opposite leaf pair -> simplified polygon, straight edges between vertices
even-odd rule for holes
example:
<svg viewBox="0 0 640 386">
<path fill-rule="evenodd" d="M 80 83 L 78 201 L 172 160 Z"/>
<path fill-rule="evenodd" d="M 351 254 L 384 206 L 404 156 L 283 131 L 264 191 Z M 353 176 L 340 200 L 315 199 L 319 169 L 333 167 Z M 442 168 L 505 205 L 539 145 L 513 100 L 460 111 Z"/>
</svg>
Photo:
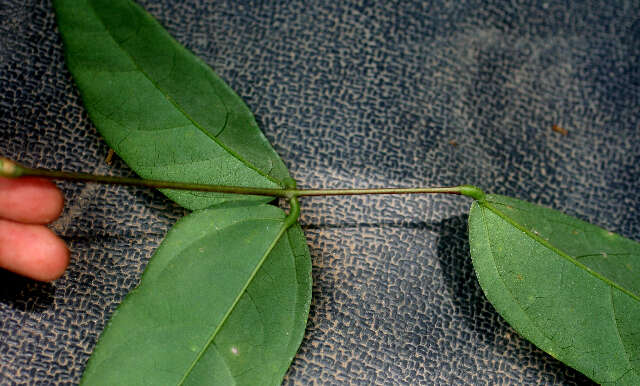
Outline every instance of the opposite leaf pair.
<svg viewBox="0 0 640 386">
<path fill-rule="evenodd" d="M 163 190 L 168 197 L 188 209 L 198 210 L 175 225 L 148 265 L 139 287 L 130 293 L 112 317 L 86 368 L 83 381 L 89 384 L 251 383 L 258 379 L 268 383 L 280 382 L 301 342 L 309 310 L 311 293 L 311 262 L 304 237 L 296 222 L 297 214 L 286 217 L 278 207 L 263 205 L 273 198 L 184 191 Z M 67 63 L 79 88 L 91 118 L 112 148 L 142 177 L 176 181 L 272 188 L 290 186 L 292 181 L 282 161 L 268 143 L 245 104 L 210 68 L 169 36 L 159 24 L 137 5 L 129 1 L 60 0 L 55 2 L 59 28 L 65 43 Z"/>
</svg>

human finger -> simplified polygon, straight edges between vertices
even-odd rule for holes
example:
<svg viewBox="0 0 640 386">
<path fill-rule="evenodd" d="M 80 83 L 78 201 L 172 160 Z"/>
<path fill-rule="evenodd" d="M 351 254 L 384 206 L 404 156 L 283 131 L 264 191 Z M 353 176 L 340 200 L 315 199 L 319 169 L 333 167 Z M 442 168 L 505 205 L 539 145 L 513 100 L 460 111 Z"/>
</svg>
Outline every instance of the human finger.
<svg viewBox="0 0 640 386">
<path fill-rule="evenodd" d="M 58 217 L 63 209 L 64 201 L 63 195 L 54 183 L 43 179 L 31 177 L 11 178 L 0 177 L 0 217 L 19 222 L 35 224 L 43 224 L 50 223 Z"/>
<path fill-rule="evenodd" d="M 0 219 L 0 267 L 24 276 L 41 281 L 52 281 L 61 276 L 69 263 L 69 251 L 64 242 L 45 226 L 41 225 L 26 224 Z"/>
</svg>

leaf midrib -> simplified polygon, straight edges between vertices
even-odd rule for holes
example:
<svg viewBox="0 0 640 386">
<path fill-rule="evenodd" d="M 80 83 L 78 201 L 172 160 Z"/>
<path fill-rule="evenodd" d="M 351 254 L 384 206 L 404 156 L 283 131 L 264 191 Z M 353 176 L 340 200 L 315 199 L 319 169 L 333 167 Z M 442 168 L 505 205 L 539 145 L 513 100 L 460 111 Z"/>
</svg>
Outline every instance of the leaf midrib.
<svg viewBox="0 0 640 386">
<path fill-rule="evenodd" d="M 482 221 L 484 230 L 487 236 L 487 241 L 494 265 L 496 264 L 495 257 L 491 243 L 491 239 L 484 211 L 485 208 L 491 211 L 513 226 L 522 231 L 527 235 L 539 242 L 545 247 L 558 254 L 579 266 L 575 261 L 571 261 L 573 257 L 567 254 L 539 236 L 529 231 L 514 220 L 485 201 L 477 203 L 481 206 Z M 626 373 L 632 371 L 637 373 L 631 361 L 626 347 L 621 338 L 618 324 L 615 315 L 615 304 L 613 300 L 613 294 L 614 288 L 626 293 L 634 298 L 633 294 L 630 294 L 623 289 L 609 281 L 609 290 L 611 310 L 611 314 L 615 328 L 614 329 L 622 350 L 626 357 L 629 369 L 617 379 L 621 379 Z M 551 342 L 552 345 L 556 345 L 554 339 L 547 335 L 545 330 L 531 318 L 529 314 L 511 291 L 500 272 L 497 272 L 500 279 L 514 301 L 523 312 L 525 316 L 537 329 L 540 334 Z M 596 277 L 599 279 L 607 282 L 607 278 Z M 543 349 L 550 353 L 549 348 Z"/>
<path fill-rule="evenodd" d="M 561 257 L 587 272 L 599 280 L 631 297 L 640 303 L 640 297 L 634 293 L 580 262 L 570 255 L 541 237 L 537 235 L 519 223 L 503 212 L 498 209 L 486 200 L 477 202 L 481 205 L 485 207 L 500 217 L 508 223 L 523 232 L 530 237 Z"/>
<path fill-rule="evenodd" d="M 241 289 L 231 305 L 223 317 L 209 337 L 199 352 L 185 372 L 183 376 L 177 384 L 177 386 L 182 386 L 199 361 L 212 343 L 219 332 L 235 309 L 238 303 L 247 290 L 249 286 L 253 281 L 257 273 L 261 268 L 275 246 L 279 241 L 287 230 L 288 226 L 284 221 L 278 233 L 263 255 L 258 262 L 245 284 Z"/>
<path fill-rule="evenodd" d="M 89 7 L 104 28 L 107 33 L 114 42 L 120 49 L 131 61 L 139 72 L 158 90 L 159 90 L 166 99 L 187 119 L 199 130 L 213 141 L 230 155 L 235 158 L 247 167 L 253 170 L 265 178 L 283 188 L 285 184 L 261 170 L 220 141 L 206 130 L 194 119 L 185 111 L 181 108 L 175 100 L 147 74 L 129 52 L 117 41 L 105 22 L 89 0 L 87 3 Z M 214 91 L 226 109 L 225 124 L 219 134 L 226 128 L 228 117 L 228 109 L 223 99 Z M 139 6 L 134 4 L 133 6 Z"/>
</svg>

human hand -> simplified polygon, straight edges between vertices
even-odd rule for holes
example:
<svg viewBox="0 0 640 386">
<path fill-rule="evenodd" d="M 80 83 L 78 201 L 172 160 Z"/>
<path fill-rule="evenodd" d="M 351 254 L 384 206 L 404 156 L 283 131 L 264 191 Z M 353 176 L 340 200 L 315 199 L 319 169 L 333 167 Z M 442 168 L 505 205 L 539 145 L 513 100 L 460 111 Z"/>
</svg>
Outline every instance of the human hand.
<svg viewBox="0 0 640 386">
<path fill-rule="evenodd" d="M 27 277 L 41 281 L 53 281 L 62 275 L 69 262 L 69 251 L 63 241 L 44 225 L 53 221 L 60 215 L 64 204 L 62 193 L 52 182 L 32 177 L 12 178 L 0 177 L 0 267 Z"/>
</svg>

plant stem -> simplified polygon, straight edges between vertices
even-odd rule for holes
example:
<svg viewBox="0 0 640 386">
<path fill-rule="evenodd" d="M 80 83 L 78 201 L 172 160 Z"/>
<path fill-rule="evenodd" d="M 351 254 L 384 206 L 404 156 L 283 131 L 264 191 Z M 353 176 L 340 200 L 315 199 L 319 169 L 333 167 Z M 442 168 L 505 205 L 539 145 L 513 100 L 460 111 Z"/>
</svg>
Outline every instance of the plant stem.
<svg viewBox="0 0 640 386">
<path fill-rule="evenodd" d="M 484 198 L 484 194 L 479 188 L 469 185 L 449 187 L 393 188 L 343 189 L 311 189 L 261 188 L 234 186 L 189 183 L 122 177 L 109 176 L 31 168 L 20 165 L 6 158 L 0 158 L 0 176 L 12 178 L 24 176 L 30 176 L 51 179 L 121 185 L 138 186 L 158 188 L 224 193 L 280 197 L 290 199 L 305 196 L 367 195 L 376 194 L 405 194 L 438 193 L 465 195 L 480 201 Z"/>
<path fill-rule="evenodd" d="M 431 193 L 461 194 L 459 187 L 420 187 L 418 188 L 374 188 L 352 189 L 308 189 L 292 190 L 291 194 L 295 196 L 325 196 L 348 195 L 368 195 L 391 194 L 408 194 Z"/>
</svg>

